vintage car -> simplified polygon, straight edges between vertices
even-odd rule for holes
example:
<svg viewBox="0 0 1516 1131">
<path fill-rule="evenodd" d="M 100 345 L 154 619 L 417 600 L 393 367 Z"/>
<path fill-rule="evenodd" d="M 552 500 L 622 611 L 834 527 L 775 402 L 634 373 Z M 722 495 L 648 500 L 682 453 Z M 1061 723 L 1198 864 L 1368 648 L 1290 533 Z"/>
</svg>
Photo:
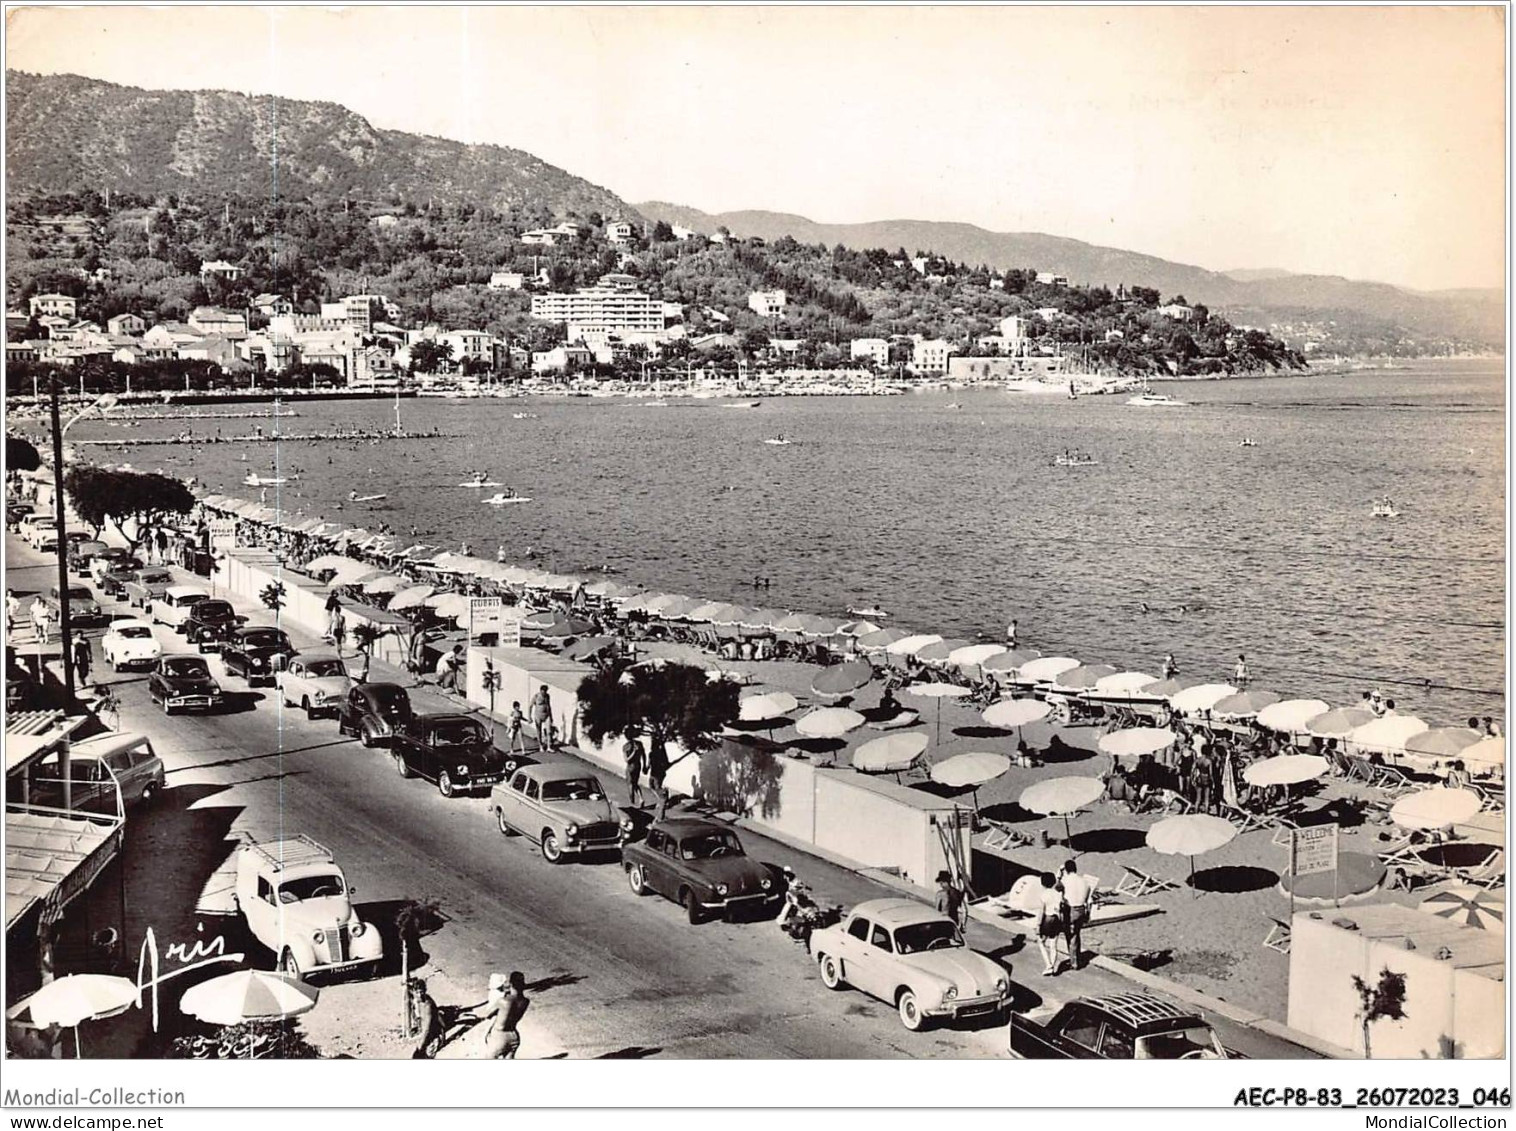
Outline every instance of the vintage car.
<svg viewBox="0 0 1516 1131">
<path fill-rule="evenodd" d="M 152 620 L 156 623 L 163 623 L 181 633 L 194 605 L 201 601 L 209 599 L 209 595 L 202 589 L 192 586 L 169 585 L 164 588 L 161 596 L 151 602 Z"/>
<path fill-rule="evenodd" d="M 645 839 L 623 846 L 623 862 L 631 890 L 638 896 L 654 891 L 683 906 L 692 925 L 712 914 L 726 914 L 742 909 L 776 909 L 784 891 L 769 866 L 747 856 L 735 832 L 718 822 L 695 818 L 678 818 L 656 822 L 649 826 Z"/>
<path fill-rule="evenodd" d="M 449 798 L 495 784 L 505 776 L 506 756 L 494 747 L 489 726 L 475 716 L 455 713 L 440 713 L 413 717 L 395 731 L 390 744 L 396 769 L 402 777 L 419 776 L 436 784 L 440 793 Z"/>
<path fill-rule="evenodd" d="M 88 575 L 96 585 L 100 585 L 108 574 L 115 572 L 131 572 L 142 568 L 143 563 L 126 549 L 119 547 L 107 547 L 104 551 L 94 554 L 90 559 L 88 565 Z"/>
<path fill-rule="evenodd" d="M 273 677 L 283 705 L 289 707 L 298 703 L 309 719 L 319 713 L 337 713 L 351 682 L 343 661 L 335 654 L 301 653 L 289 656 L 286 666 Z"/>
<path fill-rule="evenodd" d="M 339 736 L 356 735 L 365 748 L 389 744 L 396 730 L 412 718 L 413 714 L 407 690 L 398 684 L 379 682 L 361 684 L 351 688 L 341 702 L 337 714 Z"/>
<path fill-rule="evenodd" d="M 998 1014 L 1007 1007 L 1011 971 L 1005 966 L 967 947 L 955 922 L 926 904 L 903 898 L 887 898 L 860 903 L 840 923 L 813 931 L 808 945 L 819 966 L 823 983 L 834 991 L 848 985 L 895 1006 L 904 1027 L 915 1032 L 939 1017 L 953 1019 Z"/>
<path fill-rule="evenodd" d="M 106 570 L 96 581 L 97 587 L 104 596 L 117 600 L 124 599 L 125 585 L 136 576 L 136 567 Z"/>
<path fill-rule="evenodd" d="M 150 625 L 146 621 L 128 619 L 112 621 L 101 641 L 102 652 L 105 662 L 114 670 L 128 670 L 133 667 L 153 667 L 162 655 L 162 648 L 154 636 Z"/>
<path fill-rule="evenodd" d="M 361 969 L 377 970 L 382 963 L 384 946 L 380 929 L 362 919 L 349 898 L 355 893 L 329 849 L 302 834 L 264 842 L 245 836 L 245 841 L 206 883 L 195 910 L 200 915 L 241 915 L 250 934 L 274 954 L 279 970 L 295 978 Z"/>
<path fill-rule="evenodd" d="M 561 862 L 566 856 L 618 848 L 631 830 L 631 820 L 619 822 L 599 780 L 576 764 L 546 763 L 517 768 L 491 791 L 490 808 L 503 835 L 519 833 L 537 841 L 543 858 L 551 863 Z"/>
<path fill-rule="evenodd" d="M 18 529 L 22 520 L 33 513 L 33 507 L 31 503 L 27 502 L 7 500 L 5 507 L 5 521 L 8 528 L 14 530 Z"/>
<path fill-rule="evenodd" d="M 276 682 L 277 657 L 288 658 L 296 653 L 288 637 L 281 629 L 263 626 L 246 626 L 230 629 L 221 648 L 221 657 L 227 673 L 240 675 L 252 687 L 260 681 Z"/>
<path fill-rule="evenodd" d="M 134 577 L 124 585 L 124 597 L 130 606 L 147 609 L 156 601 L 161 599 L 174 584 L 172 575 L 168 570 L 161 567 L 151 567 L 137 570 Z"/>
<path fill-rule="evenodd" d="M 197 656 L 170 655 L 161 657 L 148 678 L 148 693 L 150 700 L 160 705 L 166 716 L 177 710 L 212 710 L 222 703 L 222 690 L 212 675 L 205 659 Z"/>
<path fill-rule="evenodd" d="M 194 604 L 185 618 L 182 629 L 185 639 L 196 646 L 197 651 L 204 652 L 220 649 L 234 630 L 247 619 L 238 615 L 228 601 L 209 597 Z"/>
<path fill-rule="evenodd" d="M 1207 1022 L 1192 1010 L 1148 994 L 1130 993 L 1074 1000 L 1060 1006 L 1024 1014 L 1011 1014 L 1009 1033 L 1009 1050 L 1015 1057 L 1036 1059 L 1226 1059 L 1231 1056 Z"/>
<path fill-rule="evenodd" d="M 93 539 L 87 539 L 69 544 L 67 555 L 67 563 L 69 571 L 83 575 L 87 575 L 94 557 L 110 549 L 105 542 Z"/>
<path fill-rule="evenodd" d="M 70 743 L 71 801 L 74 807 L 99 812 L 114 812 L 117 789 L 123 806 L 133 806 L 150 802 L 165 785 L 165 768 L 147 736 L 139 733 L 112 732 Z M 54 759 L 41 763 L 41 778 L 51 777 L 60 788 L 58 761 Z"/>
<path fill-rule="evenodd" d="M 89 589 L 83 586 L 71 586 L 66 590 L 70 611 L 71 621 L 75 626 L 97 625 L 106 621 L 103 611 Z M 55 622 L 61 615 L 60 588 L 54 584 L 42 600 L 53 611 Z"/>
</svg>

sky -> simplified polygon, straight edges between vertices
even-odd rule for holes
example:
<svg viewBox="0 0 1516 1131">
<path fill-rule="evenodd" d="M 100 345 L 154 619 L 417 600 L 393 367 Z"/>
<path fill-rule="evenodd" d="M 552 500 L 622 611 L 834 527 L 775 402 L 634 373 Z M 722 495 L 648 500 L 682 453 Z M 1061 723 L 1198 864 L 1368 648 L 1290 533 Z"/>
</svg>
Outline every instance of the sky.
<svg viewBox="0 0 1516 1131">
<path fill-rule="evenodd" d="M 40 73 L 72 73 L 145 88 L 222 89 L 341 103 L 380 127 L 518 147 L 635 202 L 660 199 L 712 212 L 762 208 L 834 223 L 906 218 L 974 223 L 993 230 L 1045 232 L 1217 269 L 1268 268 L 1378 280 L 1420 289 L 1502 285 L 1505 245 L 1505 26 L 1500 8 L 1272 7 L 804 7 L 613 8 L 23 8 L 7 14 L 6 67 Z"/>
</svg>

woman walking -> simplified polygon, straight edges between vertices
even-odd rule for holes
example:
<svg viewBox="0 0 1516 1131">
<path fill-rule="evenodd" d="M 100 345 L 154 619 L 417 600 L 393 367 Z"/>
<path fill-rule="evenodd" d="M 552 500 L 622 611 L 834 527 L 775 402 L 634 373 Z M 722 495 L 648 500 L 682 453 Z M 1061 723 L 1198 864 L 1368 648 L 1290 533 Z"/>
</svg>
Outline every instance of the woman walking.
<svg viewBox="0 0 1516 1131">
<path fill-rule="evenodd" d="M 1050 872 L 1043 872 L 1040 879 L 1041 887 L 1039 894 L 1039 916 L 1037 930 L 1037 944 L 1044 962 L 1043 976 L 1055 976 L 1060 962 L 1058 943 L 1064 932 L 1061 914 L 1063 903 L 1062 893 L 1058 890 L 1055 876 Z"/>
</svg>

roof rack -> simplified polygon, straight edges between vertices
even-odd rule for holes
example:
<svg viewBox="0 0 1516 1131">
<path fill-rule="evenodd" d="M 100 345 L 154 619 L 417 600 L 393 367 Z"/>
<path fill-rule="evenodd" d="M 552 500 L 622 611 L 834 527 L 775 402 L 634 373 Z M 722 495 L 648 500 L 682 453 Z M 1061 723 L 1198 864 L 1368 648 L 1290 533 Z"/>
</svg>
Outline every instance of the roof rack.
<svg viewBox="0 0 1516 1131">
<path fill-rule="evenodd" d="M 1196 1011 L 1186 1009 L 1170 1001 L 1144 994 L 1117 994 L 1090 999 L 1090 1004 L 1104 1009 L 1131 1025 L 1138 1026 L 1155 1022 L 1176 1020 L 1197 1016 Z"/>
<path fill-rule="evenodd" d="M 334 858 L 329 849 L 303 833 L 290 837 L 282 837 L 260 841 L 250 836 L 244 837 L 247 847 L 263 856 L 276 871 L 317 863 L 331 863 Z"/>
</svg>

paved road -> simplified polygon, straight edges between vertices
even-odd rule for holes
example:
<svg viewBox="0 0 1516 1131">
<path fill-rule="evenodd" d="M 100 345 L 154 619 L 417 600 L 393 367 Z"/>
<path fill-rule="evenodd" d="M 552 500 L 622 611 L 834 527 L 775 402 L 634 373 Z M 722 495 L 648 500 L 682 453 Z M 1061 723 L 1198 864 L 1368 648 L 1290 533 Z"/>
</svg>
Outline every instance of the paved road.
<svg viewBox="0 0 1516 1131">
<path fill-rule="evenodd" d="M 94 680 L 112 686 L 122 703 L 120 727 L 149 733 L 168 767 L 168 788 L 152 808 L 132 816 L 126 859 L 129 945 L 151 924 L 162 938 L 193 938 L 191 907 L 205 877 L 225 858 L 230 831 L 306 833 L 329 846 L 348 875 L 364 918 L 386 924 L 404 900 L 437 899 L 448 922 L 425 941 L 430 975 L 441 974 L 446 984 L 480 990 L 491 970 L 522 969 L 539 987 L 525 1028 L 526 1050 L 557 1048 L 576 1058 L 610 1055 L 769 1058 L 993 1057 L 1006 1055 L 1004 1025 L 907 1033 L 890 1007 L 853 991 L 829 993 L 803 950 L 769 922 L 689 926 L 678 907 L 657 897 L 635 898 L 615 863 L 549 865 L 530 842 L 500 836 L 481 797 L 446 800 L 424 781 L 400 779 L 387 754 L 339 737 L 331 720 L 307 721 L 299 709 L 284 709 L 270 689 L 244 693 L 240 678 L 221 679 L 236 701 L 223 715 L 165 717 L 148 701 L 142 674 L 115 675 L 98 664 Z M 1001 931 L 977 923 L 970 926 L 970 943 L 1015 968 L 1021 1002 L 1133 989 L 1113 973 L 1089 969 L 1053 980 L 1037 977 L 1038 959 Z M 742 835 L 752 856 L 793 866 L 824 899 L 848 904 L 895 893 L 865 878 L 745 831 Z M 8 584 L 22 592 L 46 587 L 48 564 L 13 537 L 7 537 Z M 1303 1050 L 1217 1018 L 1226 1042 L 1254 1056 L 1302 1055 Z M 415 693 L 419 707 L 440 710 L 445 697 L 430 688 Z M 167 651 L 190 651 L 181 638 L 160 626 L 156 632 Z M 626 804 L 622 782 L 606 780 L 613 802 Z M 306 633 L 292 632 L 297 647 L 323 647 Z M 244 606 L 239 610 L 267 623 L 270 614 Z"/>
</svg>

